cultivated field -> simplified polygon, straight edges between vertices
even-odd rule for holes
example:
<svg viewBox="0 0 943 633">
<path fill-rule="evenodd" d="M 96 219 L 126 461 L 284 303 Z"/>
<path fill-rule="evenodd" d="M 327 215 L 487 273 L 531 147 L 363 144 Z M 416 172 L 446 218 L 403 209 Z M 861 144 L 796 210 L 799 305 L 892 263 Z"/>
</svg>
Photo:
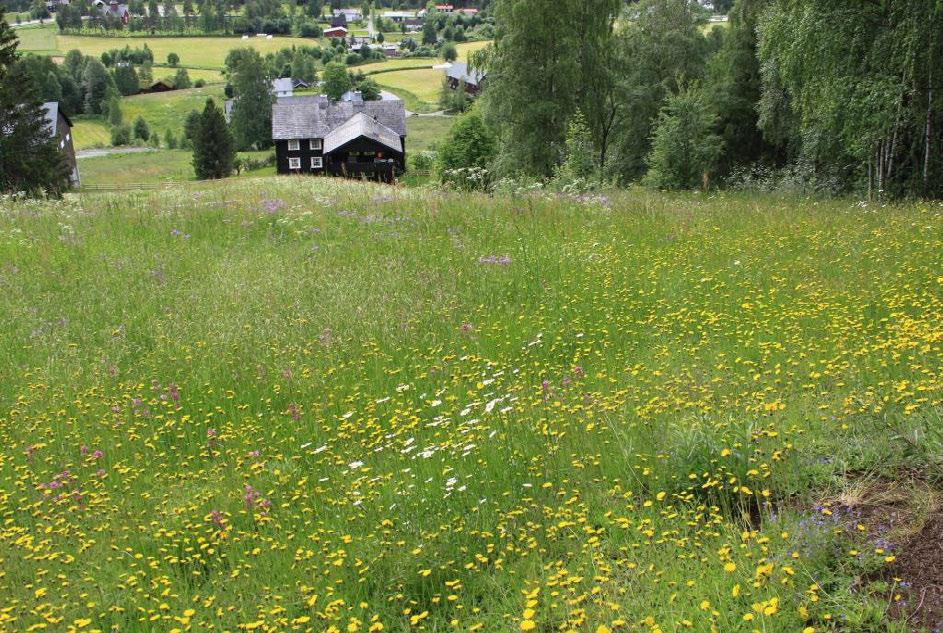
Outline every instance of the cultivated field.
<svg viewBox="0 0 943 633">
<path fill-rule="evenodd" d="M 605 197 L 455 195 L 312 178 L 268 178 L 115 196 L 86 195 L 63 202 L 0 202 L 0 424 L 0 625 L 13 631 L 46 624 L 47 630 L 578 631 L 879 631 L 920 602 L 919 568 L 905 543 L 937 517 L 943 358 L 943 206 L 893 206 L 733 196 L 664 196 L 634 192 Z"/>
</svg>

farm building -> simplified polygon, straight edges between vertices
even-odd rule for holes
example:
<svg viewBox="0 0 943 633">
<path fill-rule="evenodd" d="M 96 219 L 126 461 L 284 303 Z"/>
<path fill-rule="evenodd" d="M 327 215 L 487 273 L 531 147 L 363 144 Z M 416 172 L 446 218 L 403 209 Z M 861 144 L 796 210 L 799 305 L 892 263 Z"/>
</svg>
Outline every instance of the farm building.
<svg viewBox="0 0 943 633">
<path fill-rule="evenodd" d="M 334 9 L 332 13 L 334 17 L 343 16 L 347 22 L 356 22 L 362 20 L 363 16 L 361 11 L 359 9 L 351 8 L 342 8 L 338 9 Z"/>
<path fill-rule="evenodd" d="M 332 27 L 323 31 L 323 36 L 327 38 L 346 38 L 348 34 L 348 28 L 341 26 L 336 27 Z"/>
<path fill-rule="evenodd" d="M 352 99 L 348 101 L 332 102 L 322 95 L 281 98 L 273 105 L 272 123 L 272 137 L 275 144 L 277 173 L 282 174 L 313 174 L 375 179 L 390 182 L 404 170 L 406 129 L 404 104 L 399 100 L 367 101 Z"/>
<path fill-rule="evenodd" d="M 116 0 L 111 0 L 107 3 L 103 0 L 95 0 L 93 4 L 98 10 L 103 17 L 112 18 L 119 20 L 124 24 L 128 24 L 130 17 L 130 12 L 126 4 L 120 3 Z"/>
<path fill-rule="evenodd" d="M 454 62 L 446 70 L 446 77 L 449 87 L 455 90 L 464 84 L 466 92 L 470 95 L 475 96 L 479 94 L 483 87 L 486 77 L 486 73 L 480 69 L 470 69 L 466 63 Z"/>
<path fill-rule="evenodd" d="M 58 138 L 57 148 L 64 153 L 71 171 L 69 177 L 70 185 L 76 187 L 81 185 L 72 136 L 72 121 L 64 114 L 56 101 L 43 103 L 46 124 L 51 137 Z"/>
</svg>

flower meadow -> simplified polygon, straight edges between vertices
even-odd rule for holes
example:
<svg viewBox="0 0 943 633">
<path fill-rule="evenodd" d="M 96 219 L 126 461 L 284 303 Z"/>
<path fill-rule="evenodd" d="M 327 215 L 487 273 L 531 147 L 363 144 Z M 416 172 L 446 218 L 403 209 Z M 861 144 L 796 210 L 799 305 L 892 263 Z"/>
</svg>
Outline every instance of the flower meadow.
<svg viewBox="0 0 943 633">
<path fill-rule="evenodd" d="M 271 178 L 124 194 L 85 194 L 57 202 L 0 201 L 0 631 L 752 631 L 907 630 L 902 614 L 919 600 L 895 565 L 907 542 L 848 500 L 866 487 L 890 481 L 924 502 L 921 521 L 935 511 L 943 388 L 943 206 L 631 192 L 575 198 L 540 194 L 488 197 L 315 179 Z"/>
</svg>

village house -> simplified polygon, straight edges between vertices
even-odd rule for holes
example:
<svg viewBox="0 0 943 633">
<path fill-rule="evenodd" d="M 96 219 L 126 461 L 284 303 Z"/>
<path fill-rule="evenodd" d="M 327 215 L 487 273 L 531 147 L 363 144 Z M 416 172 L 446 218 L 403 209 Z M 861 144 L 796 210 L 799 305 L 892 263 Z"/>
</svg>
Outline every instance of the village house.
<svg viewBox="0 0 943 633">
<path fill-rule="evenodd" d="M 61 110 L 57 101 L 43 103 L 46 124 L 51 137 L 58 139 L 57 146 L 60 152 L 65 154 L 70 170 L 69 181 L 71 186 L 76 187 L 81 185 L 72 136 L 72 122 Z"/>
<path fill-rule="evenodd" d="M 347 37 L 349 32 L 347 28 L 342 26 L 327 28 L 323 32 L 323 36 L 327 38 L 337 38 L 342 39 Z"/>
<path fill-rule="evenodd" d="M 119 20 L 124 24 L 128 24 L 130 17 L 130 12 L 126 4 L 120 3 L 116 0 L 112 0 L 106 3 L 105 0 L 95 0 L 93 4 L 98 10 L 103 17 L 110 17 Z"/>
<path fill-rule="evenodd" d="M 403 24 L 408 20 L 416 17 L 415 12 L 403 11 L 387 11 L 383 13 L 383 18 L 387 19 L 397 24 Z"/>
<path fill-rule="evenodd" d="M 481 91 L 486 78 L 486 73 L 480 69 L 470 69 L 466 63 L 454 62 L 445 70 L 447 83 L 451 89 L 456 90 L 464 84 L 466 93 L 472 96 L 477 96 Z"/>
<path fill-rule="evenodd" d="M 343 16 L 347 23 L 361 21 L 363 18 L 362 12 L 358 9 L 352 8 L 341 8 L 339 9 L 334 9 L 332 13 L 334 17 Z"/>
<path fill-rule="evenodd" d="M 364 101 L 352 95 L 349 101 L 332 102 L 322 94 L 278 99 L 272 109 L 272 137 L 275 145 L 277 174 L 312 174 L 374 179 L 390 182 L 404 171 L 406 158 L 405 145 L 406 135 L 405 108 L 401 100 Z"/>
</svg>

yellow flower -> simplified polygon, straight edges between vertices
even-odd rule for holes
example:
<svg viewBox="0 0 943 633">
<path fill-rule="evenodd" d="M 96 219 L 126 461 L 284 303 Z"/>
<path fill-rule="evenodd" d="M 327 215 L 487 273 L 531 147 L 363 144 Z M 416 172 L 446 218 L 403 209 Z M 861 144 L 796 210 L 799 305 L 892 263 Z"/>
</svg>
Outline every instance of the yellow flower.
<svg viewBox="0 0 943 633">
<path fill-rule="evenodd" d="M 729 573 L 735 572 L 737 568 L 735 563 L 731 562 L 725 563 L 724 570 Z"/>
<path fill-rule="evenodd" d="M 520 625 L 521 631 L 533 631 L 536 627 L 536 623 L 532 620 L 523 620 Z"/>
<path fill-rule="evenodd" d="M 596 629 L 596 633 L 611 633 L 611 629 L 607 626 L 603 624 L 600 624 Z"/>
</svg>

